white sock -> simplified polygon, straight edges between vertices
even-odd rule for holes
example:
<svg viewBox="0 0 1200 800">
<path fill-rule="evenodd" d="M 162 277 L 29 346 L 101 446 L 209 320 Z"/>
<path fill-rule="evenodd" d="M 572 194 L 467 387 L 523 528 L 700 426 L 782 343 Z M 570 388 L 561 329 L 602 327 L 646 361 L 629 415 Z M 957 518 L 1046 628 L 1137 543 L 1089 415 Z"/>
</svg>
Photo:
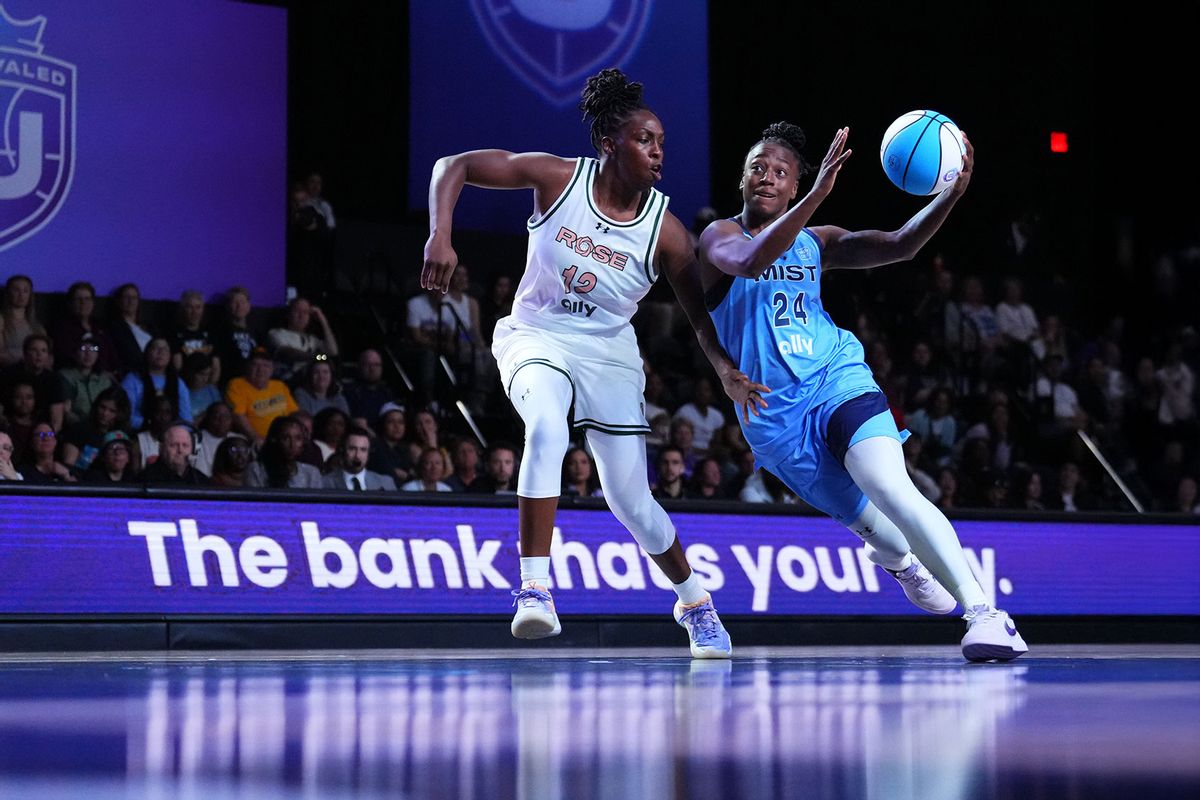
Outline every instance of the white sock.
<svg viewBox="0 0 1200 800">
<path fill-rule="evenodd" d="M 686 580 L 678 584 L 673 584 L 673 587 L 681 603 L 685 605 L 691 605 L 702 601 L 708 597 L 708 592 L 703 589 L 696 575 L 693 571 Z"/>
<path fill-rule="evenodd" d="M 550 574 L 550 556 L 544 557 L 520 557 L 521 580 L 523 584 L 527 582 L 534 582 L 544 586 L 548 586 Z"/>
</svg>

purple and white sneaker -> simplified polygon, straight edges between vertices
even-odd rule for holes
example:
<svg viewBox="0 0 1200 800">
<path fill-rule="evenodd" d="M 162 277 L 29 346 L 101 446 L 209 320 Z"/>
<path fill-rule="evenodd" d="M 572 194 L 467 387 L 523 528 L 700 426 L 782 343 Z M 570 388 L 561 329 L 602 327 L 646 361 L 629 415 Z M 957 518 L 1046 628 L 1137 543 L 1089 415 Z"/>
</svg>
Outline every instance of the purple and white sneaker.
<svg viewBox="0 0 1200 800">
<path fill-rule="evenodd" d="M 517 609 L 511 624 L 511 632 L 514 637 L 524 639 L 538 639 L 558 635 L 562 630 L 549 589 L 532 582 L 526 582 L 521 589 L 510 592 L 515 598 L 513 604 Z"/>
<path fill-rule="evenodd" d="M 714 659 L 727 659 L 731 657 L 732 647 L 730 638 L 719 618 L 710 597 L 699 603 L 686 606 L 677 601 L 674 610 L 674 619 L 689 632 L 690 648 L 693 658 Z"/>
<path fill-rule="evenodd" d="M 1016 658 L 1028 651 L 1028 646 L 1017 631 L 1015 624 L 1006 612 L 986 605 L 976 605 L 966 611 L 962 618 L 967 622 L 968 629 L 962 640 L 962 653 L 968 661 L 976 662 L 991 661 L 1008 661 Z"/>
</svg>

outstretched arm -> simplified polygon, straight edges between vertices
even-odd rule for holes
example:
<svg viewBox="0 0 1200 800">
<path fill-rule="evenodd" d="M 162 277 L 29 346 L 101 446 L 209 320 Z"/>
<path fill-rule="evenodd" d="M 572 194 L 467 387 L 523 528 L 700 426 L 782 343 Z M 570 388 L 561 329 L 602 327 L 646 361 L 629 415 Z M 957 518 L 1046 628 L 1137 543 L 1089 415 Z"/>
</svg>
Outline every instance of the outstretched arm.
<svg viewBox="0 0 1200 800">
<path fill-rule="evenodd" d="M 702 350 L 717 374 L 726 393 L 734 403 L 740 415 L 748 422 L 750 413 L 759 414 L 759 408 L 768 406 L 762 395 L 771 391 L 768 387 L 751 381 L 732 360 L 719 342 L 713 323 L 704 306 L 699 267 L 685 229 L 673 214 L 668 213 L 663 223 L 658 249 L 661 272 L 670 282 L 680 304 L 687 316 Z"/>
<path fill-rule="evenodd" d="M 848 133 L 848 127 L 838 131 L 823 161 L 812 188 L 802 201 L 791 208 L 751 240 L 743 236 L 739 226 L 726 220 L 720 220 L 711 224 L 701 236 L 701 250 L 704 260 L 724 273 L 740 277 L 756 277 L 789 248 L 816 210 L 832 189 L 838 173 L 853 151 L 844 149 Z"/>
<path fill-rule="evenodd" d="M 833 226 L 814 227 L 813 232 L 822 242 L 822 266 L 824 270 L 869 268 L 912 259 L 942 225 L 955 204 L 965 191 L 970 181 L 973 170 L 974 152 L 973 146 L 964 134 L 967 151 L 962 170 L 954 185 L 941 193 L 898 230 L 888 232 L 875 230 L 851 231 Z"/>
<path fill-rule="evenodd" d="M 499 150 L 478 150 L 441 158 L 436 162 L 432 173 L 429 192 L 430 234 L 426 244 L 420 284 L 423 289 L 439 289 L 444 293 L 448 291 L 450 279 L 457 264 L 457 256 L 451 245 L 451 235 L 453 211 L 463 186 L 468 184 L 490 189 L 512 189 L 533 188 L 535 192 L 535 207 L 540 214 L 562 193 L 574 169 L 574 161 L 543 153 L 515 153 Z"/>
</svg>

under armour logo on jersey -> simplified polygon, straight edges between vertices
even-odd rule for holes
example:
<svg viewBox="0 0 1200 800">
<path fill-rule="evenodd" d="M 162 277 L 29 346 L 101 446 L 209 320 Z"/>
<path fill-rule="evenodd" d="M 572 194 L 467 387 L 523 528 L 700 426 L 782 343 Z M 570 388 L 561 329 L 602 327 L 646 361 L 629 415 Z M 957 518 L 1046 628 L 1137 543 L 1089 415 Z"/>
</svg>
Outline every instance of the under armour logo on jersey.
<svg viewBox="0 0 1200 800">
<path fill-rule="evenodd" d="M 597 222 L 595 226 L 596 230 L 601 230 L 606 234 L 610 232 L 610 227 L 599 222 Z"/>
</svg>

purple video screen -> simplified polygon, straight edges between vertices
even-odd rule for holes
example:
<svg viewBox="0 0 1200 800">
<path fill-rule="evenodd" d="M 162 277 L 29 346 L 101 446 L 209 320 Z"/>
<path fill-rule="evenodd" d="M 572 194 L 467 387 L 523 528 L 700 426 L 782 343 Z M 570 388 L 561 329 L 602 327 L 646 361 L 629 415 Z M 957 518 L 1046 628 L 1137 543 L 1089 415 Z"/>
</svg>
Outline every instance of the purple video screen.
<svg viewBox="0 0 1200 800">
<path fill-rule="evenodd" d="M 73 0 L 3 0 L 0 11 L 0 277 L 19 272 L 33 277 L 37 291 L 65 291 L 74 280 L 89 279 L 102 294 L 129 280 L 138 283 L 147 298 L 175 299 L 187 288 L 213 295 L 238 282 L 266 304 L 283 302 L 286 211 L 287 17 L 284 9 L 233 2 L 185 0 L 107 0 L 101 4 Z"/>
<path fill-rule="evenodd" d="M 410 79 L 409 208 L 424 210 L 433 163 L 440 157 L 468 150 L 489 148 L 553 153 L 565 157 L 594 156 L 587 127 L 577 107 L 586 78 L 607 67 L 619 67 L 632 79 L 645 84 L 644 101 L 661 119 L 665 132 L 663 180 L 656 187 L 671 198 L 670 210 L 687 226 L 709 197 L 708 25 L 706 4 L 689 0 L 578 0 L 566 4 L 541 0 L 467 0 L 463 2 L 417 2 L 410 4 Z M 462 193 L 455 211 L 455 227 L 520 233 L 532 210 L 532 194 L 467 189 Z"/>
<path fill-rule="evenodd" d="M 0 495 L 0 614 L 307 614 L 506 614 L 519 573 L 515 508 L 241 501 Z M 1200 544 L 1191 525 L 1038 521 L 960 521 L 955 523 L 971 565 L 989 598 L 1015 615 L 1192 615 L 1200 613 Z M 745 615 L 901 615 L 918 613 L 906 600 L 898 584 L 867 559 L 858 540 L 832 520 L 821 517 L 673 513 L 690 562 L 723 613 Z M 567 614 L 661 614 L 670 611 L 673 595 L 667 580 L 608 511 L 574 509 L 559 512 L 551 573 L 557 607 Z M 1137 554 L 1114 567 L 1112 554 L 1126 551 L 1137 541 Z"/>
</svg>

